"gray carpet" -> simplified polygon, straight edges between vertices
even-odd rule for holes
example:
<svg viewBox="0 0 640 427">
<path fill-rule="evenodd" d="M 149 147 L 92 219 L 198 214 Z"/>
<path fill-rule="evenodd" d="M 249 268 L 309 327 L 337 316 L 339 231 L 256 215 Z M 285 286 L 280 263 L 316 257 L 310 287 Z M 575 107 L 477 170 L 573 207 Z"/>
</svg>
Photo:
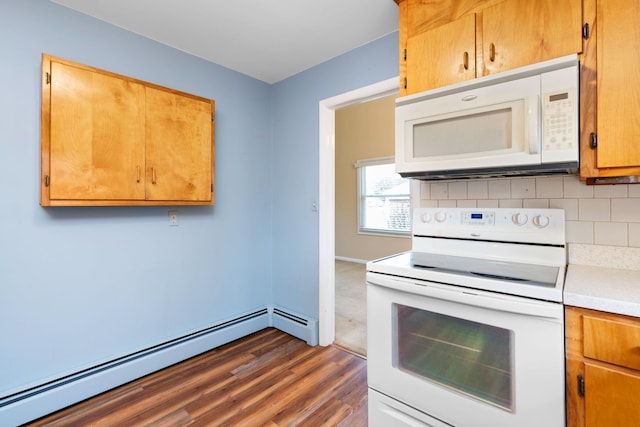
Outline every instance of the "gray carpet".
<svg viewBox="0 0 640 427">
<path fill-rule="evenodd" d="M 335 268 L 336 272 L 335 281 L 335 344 L 361 355 L 366 356 L 366 288 L 365 279 L 366 265 L 362 264 L 336 260 Z"/>
</svg>

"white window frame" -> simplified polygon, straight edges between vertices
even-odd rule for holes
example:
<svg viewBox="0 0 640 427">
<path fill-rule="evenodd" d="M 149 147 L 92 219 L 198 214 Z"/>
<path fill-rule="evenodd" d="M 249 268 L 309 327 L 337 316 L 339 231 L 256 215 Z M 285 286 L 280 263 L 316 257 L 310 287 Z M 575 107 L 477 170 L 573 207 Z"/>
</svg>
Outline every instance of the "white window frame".
<svg viewBox="0 0 640 427">
<path fill-rule="evenodd" d="M 356 174 L 357 176 L 357 233 L 365 235 L 389 236 L 411 238 L 411 218 L 409 218 L 409 230 L 405 231 L 368 228 L 364 227 L 364 213 L 363 204 L 368 197 L 365 193 L 366 185 L 363 179 L 364 175 L 364 169 L 369 166 L 395 164 L 395 157 L 380 157 L 370 159 L 358 160 L 354 165 L 357 170 Z M 412 210 L 412 186 L 410 182 L 408 195 L 410 213 Z M 404 194 L 400 194 L 397 196 L 404 196 Z"/>
</svg>

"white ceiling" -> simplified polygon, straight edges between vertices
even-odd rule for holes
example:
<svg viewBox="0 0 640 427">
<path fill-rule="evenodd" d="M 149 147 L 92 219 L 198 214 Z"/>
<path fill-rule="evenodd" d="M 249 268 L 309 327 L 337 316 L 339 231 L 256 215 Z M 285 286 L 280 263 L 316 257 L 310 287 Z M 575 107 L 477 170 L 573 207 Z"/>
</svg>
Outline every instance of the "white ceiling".
<svg viewBox="0 0 640 427">
<path fill-rule="evenodd" d="M 50 0 L 54 2 L 247 75 L 269 83 L 274 83 L 326 61 L 397 30 L 398 26 L 398 5 L 392 0 L 146 0 Z"/>
</svg>

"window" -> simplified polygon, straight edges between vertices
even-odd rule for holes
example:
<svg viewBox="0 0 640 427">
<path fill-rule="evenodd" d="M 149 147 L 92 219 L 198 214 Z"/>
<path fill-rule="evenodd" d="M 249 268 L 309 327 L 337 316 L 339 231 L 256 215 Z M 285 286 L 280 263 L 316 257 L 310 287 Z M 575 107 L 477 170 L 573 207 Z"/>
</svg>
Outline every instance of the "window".
<svg viewBox="0 0 640 427">
<path fill-rule="evenodd" d="M 394 158 L 378 158 L 376 159 L 361 160 L 356 163 L 358 182 L 358 233 L 410 235 L 411 227 L 410 182 L 395 172 Z"/>
</svg>

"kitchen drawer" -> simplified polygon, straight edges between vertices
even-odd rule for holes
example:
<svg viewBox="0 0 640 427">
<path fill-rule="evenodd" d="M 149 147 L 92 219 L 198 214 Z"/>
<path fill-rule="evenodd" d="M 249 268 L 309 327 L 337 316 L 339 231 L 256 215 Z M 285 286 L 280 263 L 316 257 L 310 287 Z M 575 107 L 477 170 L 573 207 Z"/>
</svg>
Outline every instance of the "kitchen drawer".
<svg viewBox="0 0 640 427">
<path fill-rule="evenodd" d="M 633 320 L 625 321 L 621 321 L 606 319 L 584 315 L 583 320 L 584 340 L 583 344 L 584 348 L 584 356 L 590 358 L 637 370 L 640 370 L 640 321 Z"/>
</svg>

